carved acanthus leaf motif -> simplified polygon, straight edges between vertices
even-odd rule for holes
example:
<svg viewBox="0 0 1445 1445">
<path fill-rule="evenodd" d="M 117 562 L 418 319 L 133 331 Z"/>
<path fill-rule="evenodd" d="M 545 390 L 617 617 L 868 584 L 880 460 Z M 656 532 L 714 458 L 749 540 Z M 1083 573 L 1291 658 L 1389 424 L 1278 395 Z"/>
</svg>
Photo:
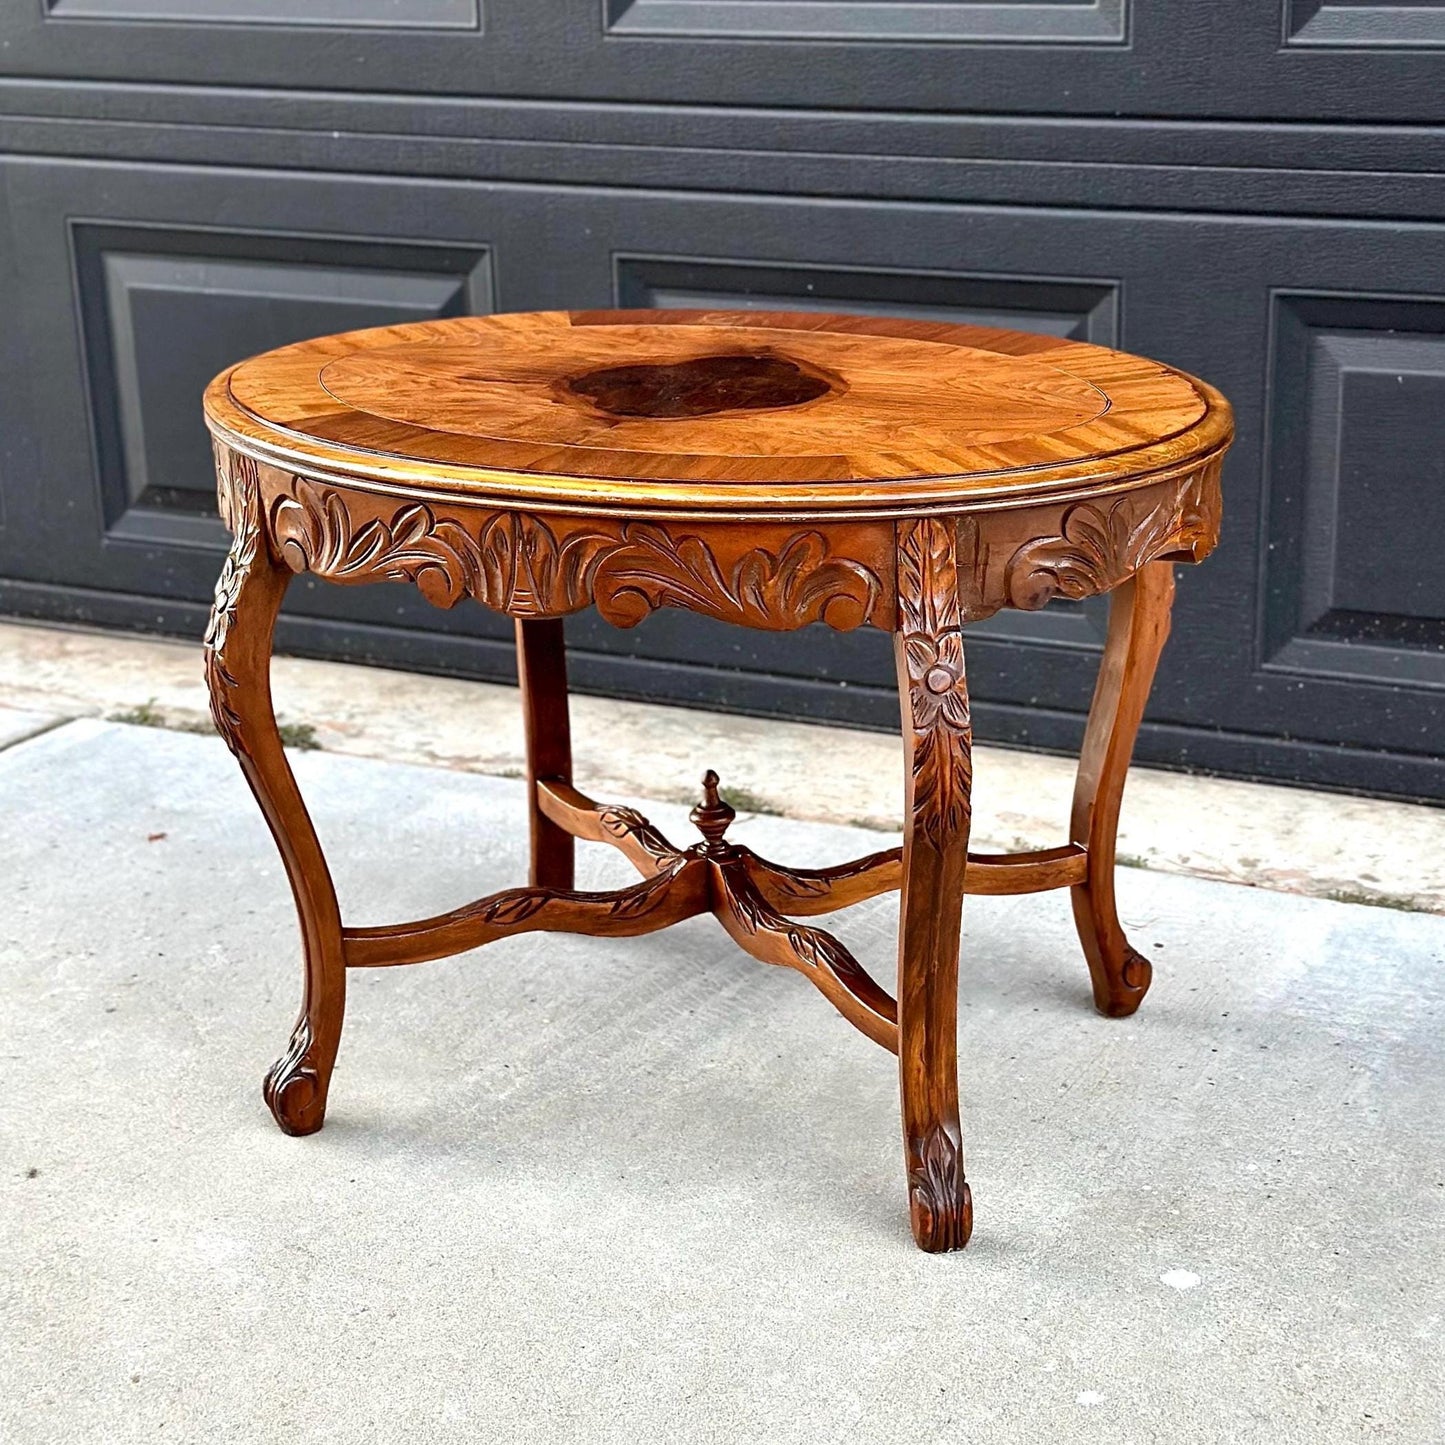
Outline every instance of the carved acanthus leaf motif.
<svg viewBox="0 0 1445 1445">
<path fill-rule="evenodd" d="M 213 440 L 213 454 L 215 458 L 218 510 L 224 526 L 233 537 L 241 529 L 244 511 L 259 490 L 259 477 L 256 462 L 217 443 Z"/>
<path fill-rule="evenodd" d="M 514 889 L 504 891 L 480 902 L 475 908 L 468 910 L 469 916 L 480 922 L 503 927 L 513 927 L 530 919 L 555 896 L 548 890 L 538 889 Z"/>
<path fill-rule="evenodd" d="M 492 609 L 515 616 L 572 611 L 585 607 L 592 597 L 596 570 L 616 545 L 613 537 L 602 531 L 573 531 L 560 540 L 540 518 L 523 513 L 506 512 L 490 516 L 481 527 L 479 548 L 482 560 L 481 589 L 472 588 L 470 594 Z"/>
<path fill-rule="evenodd" d="M 898 587 L 901 637 L 906 662 L 911 715 L 913 820 L 916 833 L 940 850 L 968 827 L 971 813 L 971 718 L 965 673 L 956 557 L 952 531 L 946 521 L 923 517 L 900 526 Z"/>
<path fill-rule="evenodd" d="M 791 899 L 800 900 L 822 897 L 829 892 L 831 879 L 777 869 L 770 872 L 769 882 L 774 894 Z"/>
<path fill-rule="evenodd" d="M 1005 584 L 1010 605 L 1025 610 L 1038 610 L 1056 595 L 1076 599 L 1110 590 L 1151 560 L 1177 553 L 1202 557 L 1216 541 L 1221 520 L 1217 462 L 1178 483 L 1172 505 L 1163 505 L 1155 488 L 1122 494 L 1104 506 L 1081 502 L 1065 511 L 1058 535 L 1036 539 L 1021 546 L 1008 563 Z"/>
<path fill-rule="evenodd" d="M 308 571 L 338 582 L 411 581 L 432 604 L 448 609 L 468 595 L 495 609 L 516 616 L 552 615 L 580 609 L 590 600 L 593 573 L 600 558 L 618 542 L 602 531 L 575 531 L 560 540 L 543 521 L 527 514 L 505 511 L 485 515 L 475 536 L 458 520 L 438 516 L 420 502 L 403 507 L 390 520 L 372 519 L 356 526 L 343 495 L 298 479 L 294 496 L 281 496 L 272 508 L 271 526 L 278 552 L 295 571 Z"/>
<path fill-rule="evenodd" d="M 877 984 L 843 943 L 828 932 L 789 920 L 776 912 L 751 882 L 741 883 L 736 873 L 725 873 L 728 906 L 735 917 L 750 934 L 768 933 L 785 940 L 798 968 L 804 973 L 827 973 L 838 979 L 857 997 L 879 992 Z"/>
<path fill-rule="evenodd" d="M 777 554 L 759 546 L 742 555 L 726 575 L 705 541 L 698 536 L 674 537 L 667 529 L 653 524 L 631 523 L 622 526 L 622 545 L 603 559 L 597 578 L 597 603 L 603 617 L 618 626 L 632 626 L 662 607 L 679 607 L 745 626 L 798 627 L 820 620 L 841 631 L 858 627 L 870 617 L 882 590 L 878 577 L 857 561 L 828 557 L 828 546 L 822 534 L 811 530 L 792 535 Z"/>
<path fill-rule="evenodd" d="M 940 1123 L 933 1126 L 921 1140 L 909 1139 L 909 1183 L 910 1205 L 919 1244 L 925 1251 L 940 1252 L 964 1248 L 973 1227 L 970 1191 L 964 1177 L 964 1163 L 961 1142 L 948 1127 Z"/>
<path fill-rule="evenodd" d="M 670 863 L 682 855 L 639 810 L 625 806 L 609 806 L 599 813 L 599 822 L 603 830 L 609 837 L 622 839 L 630 836 L 649 856 L 661 863 Z"/>
<path fill-rule="evenodd" d="M 457 913 L 456 918 L 488 925 L 499 930 L 519 928 L 528 923 L 549 905 L 580 901 L 592 904 L 606 904 L 609 917 L 624 919 L 640 917 L 652 911 L 666 900 L 670 886 L 686 861 L 680 855 L 673 855 L 673 865 L 632 886 L 607 893 L 562 894 L 546 888 L 521 888 L 506 890 L 485 898 Z"/>
<path fill-rule="evenodd" d="M 239 684 L 226 662 L 226 648 L 235 618 L 241 590 L 256 560 L 261 542 L 259 479 L 254 460 L 231 452 L 218 456 L 217 489 L 221 514 L 234 537 L 216 585 L 213 606 L 203 640 L 204 663 L 213 724 L 233 754 L 241 750 L 241 720 L 229 697 Z"/>
<path fill-rule="evenodd" d="M 808 968 L 829 973 L 843 982 L 856 994 L 866 988 L 872 990 L 878 987 L 850 951 L 837 939 L 823 930 L 793 923 L 787 929 L 787 938 L 790 946 L 798 957 Z"/>
<path fill-rule="evenodd" d="M 786 922 L 770 909 L 761 895 L 751 888 L 732 888 L 727 893 L 734 913 L 740 923 L 751 933 L 757 933 Z"/>
<path fill-rule="evenodd" d="M 660 607 L 679 607 L 744 625 L 790 628 L 821 620 L 841 630 L 867 622 L 884 590 L 878 576 L 856 561 L 829 557 L 826 541 L 816 530 L 794 533 L 777 552 L 753 547 L 725 571 L 703 536 L 675 536 L 660 524 L 599 522 L 579 530 L 556 529 L 541 515 L 512 511 L 478 514 L 477 520 L 439 516 L 426 503 L 409 504 L 389 519 L 354 520 L 344 494 L 298 478 L 292 495 L 275 500 L 269 520 L 277 551 L 292 568 L 344 583 L 392 580 L 413 582 L 433 604 L 448 608 L 468 596 L 511 616 L 562 615 L 596 602 L 603 617 L 619 626 L 632 626 Z"/>
<path fill-rule="evenodd" d="M 610 904 L 609 913 L 613 918 L 628 919 L 639 917 L 651 912 L 667 898 L 671 883 L 686 865 L 686 861 L 678 854 L 674 863 L 651 878 L 619 892 Z"/>
<path fill-rule="evenodd" d="M 897 849 L 866 855 L 845 864 L 818 869 L 799 869 L 776 864 L 745 849 L 750 867 L 761 872 L 765 879 L 767 892 L 775 899 L 803 901 L 826 897 L 836 889 L 855 878 L 872 873 L 882 866 L 898 860 Z"/>
</svg>

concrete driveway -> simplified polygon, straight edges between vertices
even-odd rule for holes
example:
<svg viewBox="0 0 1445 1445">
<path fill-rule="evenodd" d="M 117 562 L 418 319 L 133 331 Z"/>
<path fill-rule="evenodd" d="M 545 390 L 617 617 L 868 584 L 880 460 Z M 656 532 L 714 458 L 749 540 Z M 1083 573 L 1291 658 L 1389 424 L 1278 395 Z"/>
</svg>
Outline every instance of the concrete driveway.
<svg viewBox="0 0 1445 1445">
<path fill-rule="evenodd" d="M 1062 898 L 972 899 L 966 912 L 961 1055 L 977 1232 L 967 1253 L 927 1258 L 912 1247 L 905 1220 L 893 1061 L 845 1025 L 802 979 L 743 959 L 709 919 L 637 942 L 526 936 L 459 960 L 356 976 L 327 1129 L 309 1140 L 283 1138 L 261 1105 L 257 1081 L 288 1033 L 300 986 L 294 916 L 272 846 L 234 764 L 217 739 L 81 719 L 0 750 L 0 1047 L 5 1105 L 0 1117 L 0 1439 L 9 1442 L 834 1442 L 1440 1442 L 1445 1430 L 1445 919 L 1126 869 L 1122 910 L 1156 967 L 1155 991 L 1132 1021 L 1095 1017 Z M 521 783 L 323 753 L 296 755 L 353 921 L 374 923 L 433 911 L 522 877 Z M 877 833 L 755 816 L 734 831 L 787 859 L 837 859 L 879 846 Z M 887 976 L 894 918 L 885 898 L 840 915 L 839 931 Z M 622 880 L 619 859 L 587 849 L 587 881 Z M 648 805 L 684 836 L 681 809 Z"/>
</svg>

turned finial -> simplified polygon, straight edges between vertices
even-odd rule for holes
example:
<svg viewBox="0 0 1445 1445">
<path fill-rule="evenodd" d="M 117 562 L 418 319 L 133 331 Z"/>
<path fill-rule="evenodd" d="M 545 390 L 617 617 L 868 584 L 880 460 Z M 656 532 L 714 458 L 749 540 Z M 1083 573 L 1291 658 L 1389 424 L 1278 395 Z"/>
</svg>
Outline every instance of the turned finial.
<svg viewBox="0 0 1445 1445">
<path fill-rule="evenodd" d="M 719 776 L 710 768 L 703 777 L 703 802 L 690 812 L 690 819 L 711 846 L 717 846 L 721 844 L 728 827 L 736 815 L 735 810 L 725 801 L 718 794 Z"/>
</svg>

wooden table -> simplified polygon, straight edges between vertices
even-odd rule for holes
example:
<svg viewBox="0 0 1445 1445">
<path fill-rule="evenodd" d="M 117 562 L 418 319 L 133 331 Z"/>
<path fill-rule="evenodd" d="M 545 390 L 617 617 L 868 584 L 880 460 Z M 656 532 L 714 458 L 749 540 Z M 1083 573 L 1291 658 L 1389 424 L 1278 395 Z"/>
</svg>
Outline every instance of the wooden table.
<svg viewBox="0 0 1445 1445">
<path fill-rule="evenodd" d="M 238 759 L 274 833 L 296 897 L 305 953 L 303 1007 L 288 1048 L 266 1076 L 263 1094 L 282 1130 L 301 1135 L 320 1129 L 342 1026 L 347 969 L 420 963 L 533 929 L 633 937 L 709 911 L 748 955 L 799 970 L 855 1027 L 898 1056 L 912 1233 L 926 1251 L 962 1248 L 972 1230 L 957 1099 L 956 994 L 962 896 L 1068 888 L 1099 1011 L 1128 1016 L 1149 988 L 1152 967 L 1127 941 L 1115 911 L 1113 870 L 1120 792 L 1171 612 L 1174 562 L 1201 560 L 1218 540 L 1220 462 L 1233 434 L 1229 405 L 1209 386 L 1154 362 L 1054 337 L 923 321 L 802 314 L 665 311 L 544 313 L 424 322 L 308 341 L 246 361 L 215 379 L 206 395 L 223 515 L 233 535 L 205 644 L 214 723 Z M 268 689 L 273 630 L 289 578 L 301 571 L 341 584 L 405 580 L 442 608 L 470 598 L 515 618 L 528 752 L 531 882 L 430 918 L 388 927 L 346 927 L 321 847 L 282 749 Z M 674 845 L 635 810 L 596 803 L 572 784 L 562 617 L 591 605 L 621 628 L 671 607 L 758 629 L 881 627 L 894 633 L 907 765 L 904 846 L 813 871 L 780 867 L 727 837 L 732 811 L 708 772 L 690 846 Z M 970 855 L 971 725 L 964 661 L 964 628 L 998 611 L 1112 591 L 1107 643 L 1084 742 L 1068 841 L 1044 852 Z M 897 1000 L 829 933 L 802 921 L 896 888 L 901 893 Z M 613 893 L 574 891 L 575 839 L 618 847 L 642 879 Z"/>
</svg>

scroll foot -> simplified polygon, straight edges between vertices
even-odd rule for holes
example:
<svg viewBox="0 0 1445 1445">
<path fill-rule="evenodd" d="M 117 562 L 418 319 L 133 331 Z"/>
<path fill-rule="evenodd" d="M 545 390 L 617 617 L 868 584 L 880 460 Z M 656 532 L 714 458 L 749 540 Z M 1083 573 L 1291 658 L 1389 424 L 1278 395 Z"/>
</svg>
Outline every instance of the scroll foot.
<svg viewBox="0 0 1445 1445">
<path fill-rule="evenodd" d="M 1152 982 L 1153 971 L 1151 962 L 1120 937 L 1117 945 L 1098 925 L 1086 896 L 1076 892 L 1075 901 L 1076 919 L 1093 980 L 1095 1004 L 1099 1012 L 1107 1017 L 1120 1018 L 1131 1016 L 1139 1008 Z"/>
<path fill-rule="evenodd" d="M 282 1131 L 289 1135 L 302 1136 L 319 1131 L 324 1121 L 330 1069 L 320 1067 L 315 1052 L 309 1020 L 303 1017 L 298 1023 L 287 1050 L 265 1075 L 262 1088 L 264 1100 Z"/>
</svg>

